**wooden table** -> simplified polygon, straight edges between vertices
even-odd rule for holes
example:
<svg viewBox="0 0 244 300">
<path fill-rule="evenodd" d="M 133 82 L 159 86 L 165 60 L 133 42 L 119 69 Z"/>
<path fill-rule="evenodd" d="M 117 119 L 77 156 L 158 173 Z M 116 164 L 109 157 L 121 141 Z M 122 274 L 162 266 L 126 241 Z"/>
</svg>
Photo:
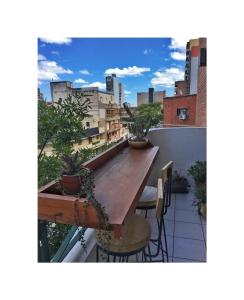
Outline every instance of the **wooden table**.
<svg viewBox="0 0 244 300">
<path fill-rule="evenodd" d="M 85 166 L 94 169 L 95 181 L 95 195 L 96 199 L 101 205 L 105 207 L 109 217 L 109 222 L 113 227 L 116 237 L 120 237 L 120 231 L 123 223 L 130 214 L 134 212 L 136 205 L 145 186 L 157 154 L 160 147 L 152 147 L 141 150 L 130 148 L 127 141 L 124 141 L 108 150 L 104 153 L 85 163 Z M 79 220 L 77 225 L 97 228 L 96 220 L 88 221 L 88 224 L 84 224 L 84 219 L 82 219 L 80 211 L 84 210 L 84 199 L 78 199 L 72 196 L 57 195 L 55 188 L 55 181 L 39 190 L 38 215 L 39 219 L 41 219 L 69 224 L 77 223 L 77 216 L 75 222 L 74 201 L 79 212 Z"/>
</svg>

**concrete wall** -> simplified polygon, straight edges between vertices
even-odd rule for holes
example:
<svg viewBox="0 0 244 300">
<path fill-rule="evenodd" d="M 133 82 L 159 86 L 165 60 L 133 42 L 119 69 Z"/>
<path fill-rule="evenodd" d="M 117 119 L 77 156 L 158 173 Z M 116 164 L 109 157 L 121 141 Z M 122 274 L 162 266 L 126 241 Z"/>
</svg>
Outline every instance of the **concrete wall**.
<svg viewBox="0 0 244 300">
<path fill-rule="evenodd" d="M 190 128 L 162 128 L 152 129 L 149 133 L 149 138 L 152 144 L 160 147 L 159 152 L 154 165 L 149 179 L 148 184 L 152 185 L 156 185 L 157 179 L 160 174 L 160 170 L 168 161 L 173 160 L 174 162 L 174 170 L 178 170 L 182 175 L 187 175 L 187 169 L 198 160 L 202 161 L 206 159 L 206 128 L 196 128 L 192 127 Z"/>
<path fill-rule="evenodd" d="M 62 82 L 51 82 L 50 85 L 52 101 L 57 102 L 60 98 L 64 100 L 65 99 L 70 95 L 72 95 L 72 86 L 71 82 L 64 81 Z"/>
</svg>

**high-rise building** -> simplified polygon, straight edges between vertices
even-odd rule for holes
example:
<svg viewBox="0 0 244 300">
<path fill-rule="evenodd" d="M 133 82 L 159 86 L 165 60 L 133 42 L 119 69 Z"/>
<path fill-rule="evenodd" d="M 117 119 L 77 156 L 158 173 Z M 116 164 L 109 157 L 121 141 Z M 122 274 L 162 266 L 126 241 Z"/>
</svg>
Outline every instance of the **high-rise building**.
<svg viewBox="0 0 244 300">
<path fill-rule="evenodd" d="M 192 39 L 187 42 L 186 47 L 186 52 L 185 73 L 185 77 L 183 81 L 175 81 L 175 95 L 188 95 L 197 94 L 198 88 L 198 83 L 200 79 L 201 75 L 199 73 L 199 69 L 202 67 L 206 67 L 206 38 L 201 38 L 197 39 Z"/>
<path fill-rule="evenodd" d="M 124 88 L 122 84 L 123 83 L 119 83 L 119 106 L 122 107 L 123 107 L 124 99 Z"/>
<path fill-rule="evenodd" d="M 166 95 L 166 92 L 164 91 L 154 91 L 154 88 L 150 88 L 149 87 L 148 92 L 138 92 L 137 95 L 137 106 L 144 104 L 160 103 L 163 104 L 163 99 Z"/>
<path fill-rule="evenodd" d="M 166 97 L 164 103 L 164 126 L 193 126 L 206 127 L 206 87 L 207 45 L 206 38 L 190 39 L 186 46 L 185 80 L 175 82 L 175 96 L 171 97 Z"/>
<path fill-rule="evenodd" d="M 115 103 L 122 107 L 124 100 L 124 89 L 122 83 L 119 83 L 115 73 L 106 77 L 106 91 L 114 94 Z"/>
</svg>

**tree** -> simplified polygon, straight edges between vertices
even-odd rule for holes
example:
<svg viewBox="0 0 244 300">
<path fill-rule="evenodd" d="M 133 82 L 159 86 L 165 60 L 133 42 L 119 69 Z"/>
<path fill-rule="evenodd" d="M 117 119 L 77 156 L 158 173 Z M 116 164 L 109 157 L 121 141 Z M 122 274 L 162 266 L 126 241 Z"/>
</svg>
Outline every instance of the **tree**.
<svg viewBox="0 0 244 300">
<path fill-rule="evenodd" d="M 136 111 L 139 116 L 147 119 L 151 119 L 151 127 L 154 127 L 158 125 L 162 122 L 163 118 L 162 110 L 161 108 L 161 104 L 159 103 L 155 103 L 151 104 L 143 104 L 137 107 Z"/>
<path fill-rule="evenodd" d="M 44 101 L 38 101 L 38 144 L 39 152 L 38 159 L 41 159 L 42 154 L 45 147 L 48 143 L 51 143 L 54 149 L 57 154 L 70 153 L 73 144 L 79 142 L 84 135 L 84 127 L 82 122 L 85 117 L 89 116 L 88 112 L 91 108 L 89 99 L 84 97 L 82 94 L 77 94 L 75 98 L 70 96 L 64 100 L 60 100 L 53 105 L 48 106 Z"/>
<path fill-rule="evenodd" d="M 38 147 L 39 151 L 38 158 L 38 187 L 42 186 L 55 179 L 60 175 L 61 169 L 60 154 L 71 154 L 73 144 L 79 142 L 84 135 L 84 127 L 82 122 L 88 114 L 90 108 L 90 100 L 79 93 L 74 99 L 70 95 L 67 99 L 59 101 L 53 105 L 48 105 L 43 101 L 38 101 Z M 39 239 L 42 239 L 45 231 L 48 244 L 48 249 L 50 257 L 54 255 L 63 240 L 72 226 L 68 225 L 62 224 L 56 224 L 52 222 L 38 221 L 39 232 Z M 51 143 L 54 149 L 54 153 L 48 157 L 44 152 L 44 148 L 49 143 Z M 39 256 L 42 253 L 40 245 L 39 246 Z M 84 154 L 88 156 L 89 152 Z"/>
</svg>

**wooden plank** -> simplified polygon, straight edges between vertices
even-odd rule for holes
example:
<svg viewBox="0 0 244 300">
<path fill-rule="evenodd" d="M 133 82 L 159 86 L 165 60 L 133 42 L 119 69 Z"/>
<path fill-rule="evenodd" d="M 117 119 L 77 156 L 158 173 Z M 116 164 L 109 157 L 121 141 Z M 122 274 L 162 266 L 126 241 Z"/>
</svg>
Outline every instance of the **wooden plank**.
<svg viewBox="0 0 244 300">
<path fill-rule="evenodd" d="M 141 150 L 135 149 L 128 147 L 127 140 L 120 143 L 119 148 L 113 147 L 111 152 L 106 152 L 104 157 L 101 155 L 91 161 L 87 162 L 86 167 L 90 167 L 94 168 L 95 182 L 95 196 L 98 202 L 105 207 L 109 217 L 109 223 L 113 226 L 116 236 L 119 237 L 122 224 L 129 215 L 133 213 L 140 196 L 145 186 L 157 154 L 160 147 L 152 147 Z M 99 214 L 98 216 L 95 208 L 90 205 L 86 208 L 85 201 L 87 199 L 82 199 L 71 196 L 58 195 L 59 192 L 55 188 L 56 182 L 54 181 L 39 190 L 38 205 L 38 215 L 39 219 L 53 221 L 80 226 L 85 226 L 93 228 L 102 228 L 104 222 Z"/>
<path fill-rule="evenodd" d="M 107 150 L 100 154 L 88 161 L 83 164 L 83 166 L 84 166 L 93 170 L 94 170 L 100 167 L 104 164 L 114 156 L 120 152 L 120 150 L 128 146 L 128 140 L 124 140 L 113 146 Z"/>
<path fill-rule="evenodd" d="M 74 196 L 64 196 L 45 193 L 40 193 L 38 199 L 38 218 L 42 220 L 52 221 L 60 223 L 69 224 L 79 226 L 88 226 L 92 228 L 102 228 L 104 224 L 103 220 L 101 215 L 98 215 L 96 209 L 90 204 L 85 203 L 86 199 L 73 197 Z"/>
<path fill-rule="evenodd" d="M 130 214 L 134 210 L 146 183 L 157 154 L 160 147 L 154 147 L 141 150 L 130 148 L 132 147 L 127 147 L 118 152 L 120 153 L 110 160 L 101 168 L 95 171 L 95 197 L 107 210 L 109 216 L 109 220 L 111 224 L 121 225 L 129 213 Z"/>
</svg>

